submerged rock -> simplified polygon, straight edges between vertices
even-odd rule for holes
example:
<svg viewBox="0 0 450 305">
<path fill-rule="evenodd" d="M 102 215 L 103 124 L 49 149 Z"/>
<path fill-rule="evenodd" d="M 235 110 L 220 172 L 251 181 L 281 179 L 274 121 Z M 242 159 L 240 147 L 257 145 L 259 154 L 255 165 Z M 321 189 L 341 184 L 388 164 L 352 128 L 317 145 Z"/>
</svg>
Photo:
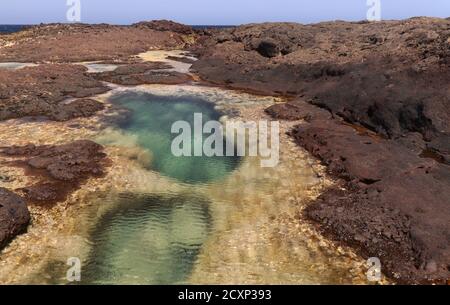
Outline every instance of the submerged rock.
<svg viewBox="0 0 450 305">
<path fill-rule="evenodd" d="M 17 235 L 25 231 L 30 220 L 30 215 L 27 208 L 25 201 L 20 197 L 4 188 L 0 188 L 0 250 Z"/>
</svg>

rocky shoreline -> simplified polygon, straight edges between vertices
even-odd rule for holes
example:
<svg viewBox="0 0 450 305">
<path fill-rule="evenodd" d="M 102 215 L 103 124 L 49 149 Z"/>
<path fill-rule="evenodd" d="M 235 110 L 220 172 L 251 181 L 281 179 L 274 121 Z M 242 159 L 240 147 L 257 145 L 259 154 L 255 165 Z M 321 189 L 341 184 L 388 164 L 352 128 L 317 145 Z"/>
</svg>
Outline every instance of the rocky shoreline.
<svg viewBox="0 0 450 305">
<path fill-rule="evenodd" d="M 290 133 L 298 143 L 324 162 L 334 176 L 343 181 L 326 192 L 304 212 L 329 236 L 336 240 L 355 247 L 365 257 L 380 257 L 384 272 L 400 283 L 448 282 L 450 272 L 450 215 L 449 211 L 450 185 L 449 149 L 450 137 L 450 21 L 445 19 L 415 18 L 409 20 L 374 23 L 356 23 L 338 22 L 309 25 L 287 24 L 255 24 L 217 32 L 203 38 L 195 50 L 200 58 L 192 67 L 203 80 L 233 88 L 254 90 L 266 94 L 276 94 L 293 97 L 287 104 L 274 106 L 266 111 L 275 118 L 293 120 L 304 119 L 308 124 L 295 127 Z"/>
<path fill-rule="evenodd" d="M 330 173 L 340 181 L 326 191 L 305 210 L 305 214 L 330 238 L 355 248 L 364 257 L 380 257 L 385 274 L 400 283 L 446 283 L 450 277 L 450 146 L 450 21 L 445 19 L 415 18 L 409 20 L 372 23 L 331 22 L 309 25 L 274 23 L 247 25 L 231 29 L 196 31 L 188 27 L 167 21 L 141 23 L 130 26 L 88 25 L 42 25 L 9 35 L 0 35 L 0 61 L 39 64 L 15 70 L 0 70 L 0 120 L 45 116 L 48 120 L 61 121 L 90 116 L 104 109 L 103 104 L 91 97 L 111 89 L 106 83 L 125 85 L 187 83 L 198 77 L 205 83 L 269 95 L 279 95 L 289 99 L 288 103 L 273 105 L 265 111 L 277 120 L 305 121 L 288 132 L 295 141 L 328 166 Z M 66 158 L 64 154 L 80 154 L 78 143 L 67 143 L 62 146 L 41 146 L 25 151 L 2 142 L 3 154 L 21 156 L 30 167 L 52 173 L 53 157 L 64 171 L 74 172 L 73 190 L 80 187 L 84 181 L 103 171 L 105 158 L 99 145 L 82 142 L 93 149 L 75 158 Z M 138 55 L 152 49 L 184 49 L 197 55 L 190 74 L 172 71 L 162 62 L 142 62 Z M 21 217 L 15 218 L 0 211 L 2 222 L 17 219 L 14 228 L 0 226 L 0 245 L 5 244 L 25 228 L 27 221 L 21 198 L 12 193 L 2 206 L 15 205 Z M 65 183 L 55 184 L 48 194 L 42 194 L 43 188 L 17 191 L 31 204 L 33 195 L 54 202 L 64 200 L 64 196 L 51 196 L 68 185 L 66 178 Z M 114 71 L 89 73 L 85 62 L 118 65 Z M 99 170 L 92 175 L 80 168 L 80 163 Z M 193 63 L 189 58 L 173 56 L 171 60 Z"/>
</svg>

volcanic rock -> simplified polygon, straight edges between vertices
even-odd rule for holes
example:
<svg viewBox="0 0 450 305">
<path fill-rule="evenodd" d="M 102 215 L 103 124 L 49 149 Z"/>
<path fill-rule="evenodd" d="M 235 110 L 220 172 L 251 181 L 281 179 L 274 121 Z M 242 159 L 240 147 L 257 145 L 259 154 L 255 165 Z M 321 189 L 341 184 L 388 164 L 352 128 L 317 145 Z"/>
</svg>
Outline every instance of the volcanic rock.
<svg viewBox="0 0 450 305">
<path fill-rule="evenodd" d="M 427 142 L 426 146 L 448 160 L 448 147 L 450 131 L 450 77 L 450 22 L 444 19 L 430 18 L 413 18 L 407 20 L 370 23 L 328 22 L 310 25 L 290 23 L 275 23 L 253 24 L 223 30 L 218 34 L 201 38 L 193 50 L 200 58 L 191 66 L 203 80 L 233 88 L 256 91 L 266 94 L 289 96 L 302 96 L 304 100 L 326 109 L 352 123 L 358 124 L 391 138 L 395 138 L 411 132 L 419 132 Z M 217 41 L 221 36 L 227 36 L 226 40 Z"/>
<path fill-rule="evenodd" d="M 154 49 L 177 49 L 182 48 L 192 43 L 195 38 L 191 33 L 192 29 L 186 26 L 168 22 L 155 22 L 137 24 L 130 26 L 124 26 L 101 24 L 96 25 L 82 24 L 49 24 L 30 27 L 20 32 L 8 35 L 0 35 L 0 62 L 55 62 L 59 63 L 110 60 L 124 58 Z"/>
<path fill-rule="evenodd" d="M 89 74 L 85 73 L 87 69 L 80 65 L 56 65 L 49 64 L 31 67 L 27 67 L 16 71 L 0 70 L 0 120 L 4 120 L 24 117 L 29 116 L 45 116 L 52 120 L 63 121 L 79 117 L 87 117 L 104 108 L 103 104 L 91 99 L 82 99 L 86 97 L 106 92 L 110 89 L 104 85 Z"/>
<path fill-rule="evenodd" d="M 131 85 L 154 84 L 179 84 L 187 82 L 191 80 L 190 76 L 186 74 L 170 70 L 172 67 L 164 63 L 158 62 L 146 63 L 137 63 L 119 66 L 118 68 L 113 71 L 98 73 L 94 76 L 99 80 L 122 85 Z"/>
<path fill-rule="evenodd" d="M 1 153 L 6 156 L 13 157 L 15 161 L 10 162 L 11 165 L 24 168 L 26 175 L 37 177 L 39 181 L 34 184 L 21 189 L 27 199 L 32 203 L 47 204 L 62 201 L 71 193 L 76 190 L 89 178 L 103 176 L 108 162 L 102 146 L 91 141 L 85 140 L 79 140 L 67 144 L 59 145 L 49 145 L 37 146 L 33 145 L 5 147 L 1 149 Z"/>
<path fill-rule="evenodd" d="M 321 229 L 333 239 L 354 247 L 365 257 L 380 257 L 383 267 L 383 272 L 399 282 L 411 283 L 434 282 L 445 283 L 450 276 L 450 226 L 450 162 L 450 111 L 450 23 L 448 19 L 428 18 L 414 18 L 402 21 L 366 22 L 327 22 L 309 25 L 290 23 L 275 23 L 253 24 L 213 32 L 198 39 L 192 50 L 199 58 L 192 67 L 204 81 L 229 87 L 268 94 L 296 97 L 289 102 L 269 107 L 266 112 L 276 119 L 304 121 L 290 132 L 297 142 L 321 160 L 335 177 L 339 178 L 337 186 L 329 189 L 305 211 L 306 216 L 318 223 Z"/>
<path fill-rule="evenodd" d="M 335 120 L 313 119 L 310 123 L 298 125 L 291 133 L 298 143 L 324 162 L 332 174 L 343 179 L 341 183 L 322 194 L 316 202 L 308 207 L 306 212 L 309 217 L 319 223 L 326 234 L 355 247 L 367 257 L 379 257 L 383 264 L 384 272 L 400 282 L 406 283 L 445 282 L 450 276 L 450 245 L 448 241 L 450 237 L 450 216 L 448 212 L 450 205 L 450 167 L 429 158 L 423 158 L 404 146 L 370 133 L 363 133 L 360 128 Z M 425 268 L 430 260 L 437 268 Z"/>
<path fill-rule="evenodd" d="M 168 20 L 154 20 L 152 21 L 146 21 L 133 24 L 132 27 L 139 28 L 150 29 L 158 31 L 169 32 L 177 33 L 185 35 L 190 35 L 194 34 L 194 31 L 192 27 L 182 24 L 178 23 Z"/>
<path fill-rule="evenodd" d="M 15 194 L 3 188 L 0 188 L 0 250 L 17 235 L 26 231 L 27 226 L 30 221 L 30 216 L 25 202 L 22 198 Z"/>
</svg>

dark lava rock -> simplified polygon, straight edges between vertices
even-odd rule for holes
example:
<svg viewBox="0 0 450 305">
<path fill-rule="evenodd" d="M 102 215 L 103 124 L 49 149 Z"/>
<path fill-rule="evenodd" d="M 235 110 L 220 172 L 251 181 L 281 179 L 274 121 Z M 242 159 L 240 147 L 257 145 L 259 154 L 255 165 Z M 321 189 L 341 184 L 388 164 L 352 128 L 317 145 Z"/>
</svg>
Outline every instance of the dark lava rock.
<svg viewBox="0 0 450 305">
<path fill-rule="evenodd" d="M 428 142 L 427 146 L 445 155 L 447 151 L 443 143 L 450 143 L 450 112 L 443 110 L 450 107 L 450 96 L 445 88 L 450 84 L 450 76 L 449 69 L 439 68 L 432 72 L 428 71 L 418 72 L 410 68 L 405 68 L 401 71 L 388 73 L 385 68 L 381 72 L 380 67 L 389 67 L 389 63 L 384 63 L 373 58 L 365 63 L 354 66 L 345 66 L 341 69 L 346 72 L 341 76 L 333 76 L 306 84 L 304 94 L 312 99 L 312 103 L 325 108 L 349 122 L 359 124 L 390 138 L 396 138 L 408 133 L 416 132 L 422 134 L 424 140 Z"/>
<path fill-rule="evenodd" d="M 25 231 L 30 221 L 30 215 L 25 202 L 22 198 L 15 194 L 3 188 L 0 188 L 0 250 L 17 235 Z"/>
<path fill-rule="evenodd" d="M 321 118 L 326 119 L 331 119 L 331 115 L 328 111 L 309 104 L 300 100 L 296 100 L 285 103 L 276 104 L 265 109 L 265 112 L 275 119 L 294 121 L 298 120 L 302 120 L 310 121 L 313 119 Z"/>
<path fill-rule="evenodd" d="M 38 178 L 38 182 L 21 190 L 27 199 L 34 203 L 47 204 L 65 200 L 68 195 L 80 187 L 83 182 L 92 177 L 100 177 L 104 175 L 105 167 L 109 164 L 102 146 L 91 141 L 85 140 L 81 140 L 62 145 L 47 145 L 39 146 L 31 145 L 6 147 L 1 149 L 1 153 L 17 159 L 10 164 L 20 167 L 25 168 L 26 175 L 34 176 Z"/>
<path fill-rule="evenodd" d="M 437 282 L 444 283 L 450 276 L 450 245 L 449 241 L 450 223 L 450 167 L 427 158 L 422 158 L 415 153 L 391 140 L 381 138 L 375 135 L 363 134 L 359 128 L 333 120 L 316 119 L 307 124 L 299 125 L 292 131 L 292 135 L 300 145 L 322 160 L 333 174 L 343 179 L 344 191 L 338 187 L 329 189 L 313 204 L 306 210 L 307 216 L 320 223 L 324 232 L 336 239 L 356 247 L 366 257 L 379 257 L 382 261 L 385 272 L 400 282 L 409 283 Z M 430 272 L 424 267 L 432 260 L 437 266 L 435 272 Z"/>
<path fill-rule="evenodd" d="M 185 35 L 190 35 L 194 34 L 194 31 L 192 27 L 182 24 L 178 23 L 168 20 L 154 20 L 150 21 L 145 21 L 133 24 L 132 27 L 139 28 L 150 29 L 158 31 L 167 31 L 175 33 L 177 33 Z"/>
<path fill-rule="evenodd" d="M 79 117 L 87 117 L 104 108 L 103 104 L 91 99 L 83 99 L 86 97 L 106 92 L 110 89 L 104 85 L 90 74 L 86 73 L 86 68 L 79 65 L 55 65 L 47 64 L 33 67 L 29 67 L 14 71 L 4 70 L 0 69 L 0 120 L 4 120 L 24 117 L 29 116 L 45 116 L 52 120 L 63 121 Z M 66 101 L 74 98 L 77 100 L 69 102 Z"/>
<path fill-rule="evenodd" d="M 445 160 L 450 158 L 444 146 L 450 142 L 450 91 L 450 22 L 444 19 L 430 18 L 414 18 L 409 20 L 374 23 L 331 22 L 308 25 L 289 23 L 275 23 L 253 24 L 223 30 L 220 34 L 198 40 L 198 45 L 192 49 L 200 58 L 192 65 L 203 80 L 233 88 L 250 90 L 268 94 L 290 96 L 300 95 L 307 101 L 326 109 L 352 123 L 357 123 L 386 136 L 393 138 L 412 132 L 420 132 L 430 148 L 441 154 Z M 228 36 L 226 42 L 218 42 L 216 37 Z"/>
<path fill-rule="evenodd" d="M 323 161 L 345 189 L 332 188 L 307 210 L 307 216 L 319 223 L 321 228 L 333 238 L 355 247 L 363 256 L 375 256 L 381 259 L 385 273 L 400 282 L 414 283 L 427 282 L 444 282 L 449 278 L 450 266 L 450 200 L 450 146 L 450 21 L 438 18 L 413 18 L 408 20 L 371 23 L 327 22 L 309 25 L 286 23 L 252 24 L 224 30 L 202 37 L 192 49 L 199 58 L 192 67 L 205 82 L 272 95 L 297 96 L 296 100 L 270 107 L 265 111 L 276 119 L 306 121 L 296 127 L 291 133 L 298 143 Z"/>
<path fill-rule="evenodd" d="M 96 73 L 95 76 L 98 80 L 109 82 L 122 85 L 131 85 L 154 84 L 178 84 L 185 83 L 193 79 L 190 76 L 186 74 L 168 70 L 172 67 L 164 63 L 157 62 L 153 63 L 138 63 L 120 66 L 116 70 L 102 73 Z"/>
</svg>

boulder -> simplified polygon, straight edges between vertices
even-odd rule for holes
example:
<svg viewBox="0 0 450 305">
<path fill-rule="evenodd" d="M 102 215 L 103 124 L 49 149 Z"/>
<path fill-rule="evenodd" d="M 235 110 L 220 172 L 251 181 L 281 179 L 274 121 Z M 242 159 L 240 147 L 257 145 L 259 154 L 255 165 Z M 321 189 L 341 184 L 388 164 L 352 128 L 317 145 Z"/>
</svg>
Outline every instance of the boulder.
<svg viewBox="0 0 450 305">
<path fill-rule="evenodd" d="M 25 202 L 21 197 L 4 188 L 0 188 L 0 250 L 4 247 L 17 235 L 26 231 L 27 226 L 30 221 L 30 215 Z"/>
</svg>

